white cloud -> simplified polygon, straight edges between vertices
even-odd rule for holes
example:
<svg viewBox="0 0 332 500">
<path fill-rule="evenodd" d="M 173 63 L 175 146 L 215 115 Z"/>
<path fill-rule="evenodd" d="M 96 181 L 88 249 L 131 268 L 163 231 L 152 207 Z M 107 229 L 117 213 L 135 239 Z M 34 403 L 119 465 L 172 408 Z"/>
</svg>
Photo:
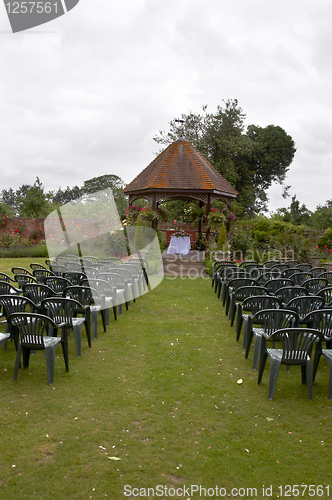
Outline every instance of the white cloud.
<svg viewBox="0 0 332 500">
<path fill-rule="evenodd" d="M 286 180 L 292 187 L 290 192 L 311 209 L 330 198 L 330 167 L 332 159 L 330 113 L 332 103 L 330 50 L 332 41 L 330 0 L 311 2 L 307 0 L 233 0 L 129 0 L 122 2 L 107 0 L 94 0 L 94 2 L 81 2 L 69 13 L 48 24 L 25 33 L 11 34 L 5 10 L 0 8 L 0 63 L 2 70 L 0 81 L 2 100 L 0 104 L 0 156 L 3 174 L 1 188 L 18 187 L 23 183 L 32 184 L 38 175 L 48 190 L 79 184 L 94 176 L 112 173 L 129 182 L 151 162 L 159 148 L 151 139 L 158 131 L 167 129 L 170 120 L 190 111 L 198 112 L 204 103 L 213 112 L 223 99 L 237 98 L 247 117 L 247 123 L 280 125 L 295 140 L 298 150 Z M 276 185 L 270 192 L 272 210 L 290 203 L 281 197 L 281 189 Z"/>
</svg>

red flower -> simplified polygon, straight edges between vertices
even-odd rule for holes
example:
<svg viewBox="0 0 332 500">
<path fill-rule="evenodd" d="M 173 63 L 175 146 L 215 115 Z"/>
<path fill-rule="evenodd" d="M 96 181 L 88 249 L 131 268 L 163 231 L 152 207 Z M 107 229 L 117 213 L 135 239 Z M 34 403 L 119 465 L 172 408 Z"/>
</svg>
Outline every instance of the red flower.
<svg viewBox="0 0 332 500">
<path fill-rule="evenodd" d="M 16 229 L 15 232 L 18 232 L 18 229 Z"/>
</svg>

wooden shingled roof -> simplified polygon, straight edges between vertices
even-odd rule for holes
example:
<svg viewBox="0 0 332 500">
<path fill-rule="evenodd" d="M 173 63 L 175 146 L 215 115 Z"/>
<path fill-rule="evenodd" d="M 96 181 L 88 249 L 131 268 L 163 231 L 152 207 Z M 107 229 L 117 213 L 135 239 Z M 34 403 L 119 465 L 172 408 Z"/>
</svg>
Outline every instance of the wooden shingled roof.
<svg viewBox="0 0 332 500">
<path fill-rule="evenodd" d="M 174 142 L 170 145 L 160 154 L 124 189 L 124 193 L 130 196 L 132 200 L 140 196 L 144 197 L 144 194 L 153 193 L 174 193 L 174 198 L 177 193 L 183 196 L 200 193 L 214 195 L 213 198 L 235 199 L 237 192 L 227 181 L 195 147 L 188 140 L 180 139 Z"/>
</svg>

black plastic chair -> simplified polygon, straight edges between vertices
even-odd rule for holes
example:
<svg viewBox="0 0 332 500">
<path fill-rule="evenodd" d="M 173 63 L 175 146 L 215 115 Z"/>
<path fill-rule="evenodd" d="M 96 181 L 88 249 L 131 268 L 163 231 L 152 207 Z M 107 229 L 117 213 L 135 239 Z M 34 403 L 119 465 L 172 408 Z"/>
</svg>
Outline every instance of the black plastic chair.
<svg viewBox="0 0 332 500">
<path fill-rule="evenodd" d="M 237 288 L 237 289 L 232 296 L 231 299 L 229 311 L 229 318 L 232 327 L 236 316 L 236 319 L 240 313 L 242 315 L 242 310 L 241 306 L 244 300 L 252 296 L 264 295 L 268 295 L 268 290 L 264 287 L 256 285 L 250 286 L 244 286 Z"/>
<path fill-rule="evenodd" d="M 328 309 L 322 309 L 313 311 L 306 316 L 303 320 L 303 324 L 307 324 L 307 327 L 316 329 L 320 331 L 323 335 L 323 340 L 325 341 L 327 350 L 331 350 L 332 346 L 332 308 Z M 313 379 L 315 380 L 316 373 L 318 368 L 319 361 L 323 351 L 322 346 L 322 342 L 319 342 L 316 347 L 315 352 L 313 367 Z"/>
<path fill-rule="evenodd" d="M 226 302 L 225 315 L 229 314 L 229 318 L 231 321 L 231 316 L 235 313 L 234 308 L 235 310 L 235 302 L 234 295 L 238 289 L 243 287 L 250 286 L 259 286 L 257 281 L 251 278 L 245 277 L 239 277 L 241 278 L 236 278 L 229 281 L 228 285 L 228 289 L 227 293 Z"/>
<path fill-rule="evenodd" d="M 8 274 L 1 272 L 0 273 L 0 280 L 3 281 L 4 281 L 13 285 L 13 287 L 15 283 L 16 284 L 15 280 L 11 278 Z"/>
<path fill-rule="evenodd" d="M 16 274 L 15 273 L 14 278 L 21 290 L 22 288 L 22 286 L 27 283 L 38 283 L 38 281 L 34 276 L 26 274 Z"/>
<path fill-rule="evenodd" d="M 8 318 L 11 314 L 15 313 L 28 312 L 34 312 L 34 304 L 29 298 L 18 295 L 10 294 L 6 295 L 0 295 L 0 306 L 2 306 L 3 316 L 7 319 L 6 329 L 6 333 L 9 333 L 10 339 L 14 341 L 16 351 L 18 347 L 19 337 L 19 333 L 17 328 L 11 324 Z M 5 348 L 6 351 L 6 345 Z"/>
<path fill-rule="evenodd" d="M 86 317 L 86 321 L 90 324 L 92 324 L 92 328 L 93 336 L 96 340 L 97 336 L 97 329 L 98 313 L 102 314 L 101 315 L 103 327 L 104 332 L 106 332 L 106 327 L 107 323 L 106 316 L 105 296 L 100 296 L 97 290 L 91 288 L 91 286 L 73 285 L 75 286 L 70 286 L 64 289 L 63 294 L 64 297 L 68 297 L 75 300 L 79 302 L 84 309 Z"/>
<path fill-rule="evenodd" d="M 34 304 L 34 311 L 32 312 L 42 313 L 42 308 L 41 303 L 45 298 L 54 297 L 56 294 L 51 288 L 44 284 L 40 283 L 31 283 L 23 285 L 22 290 L 24 296 L 29 298 Z"/>
<path fill-rule="evenodd" d="M 324 278 L 310 278 L 302 283 L 301 287 L 302 286 L 307 289 L 309 294 L 315 295 L 319 294 L 317 293 L 324 288 L 328 287 L 328 280 Z"/>
<path fill-rule="evenodd" d="M 41 269 L 47 270 L 47 268 L 43 265 L 39 263 L 30 263 L 30 267 L 32 270 Z"/>
<path fill-rule="evenodd" d="M 248 321 L 248 333 L 246 341 L 246 345 L 245 358 L 248 358 L 249 352 L 253 338 L 255 338 L 253 361 L 253 369 L 257 369 L 261 352 L 265 352 L 266 347 L 266 343 L 275 331 L 284 328 L 297 327 L 299 319 L 298 314 L 294 311 L 278 308 L 280 309 L 265 309 L 257 312 L 253 317 L 249 316 Z M 254 326 L 256 323 L 257 327 Z"/>
<path fill-rule="evenodd" d="M 55 294 L 56 295 L 62 296 L 63 292 L 63 290 L 67 287 L 72 285 L 72 283 L 66 278 L 59 276 L 52 276 L 50 277 L 46 277 L 44 280 L 44 284 L 51 288 Z"/>
<path fill-rule="evenodd" d="M 294 286 L 303 286 L 303 283 L 308 280 L 312 278 L 312 276 L 309 272 L 305 272 L 299 271 L 301 272 L 297 272 L 290 276 L 290 279 L 293 280 L 294 284 Z"/>
<path fill-rule="evenodd" d="M 332 286 L 327 286 L 327 287 L 320 290 L 317 294 L 319 296 L 323 297 L 325 301 L 325 308 L 329 308 L 332 307 Z"/>
<path fill-rule="evenodd" d="M 312 274 L 313 278 L 321 277 L 321 274 L 327 272 L 327 269 L 324 267 L 314 267 L 310 269 L 310 273 Z"/>
<path fill-rule="evenodd" d="M 31 272 L 25 268 L 21 267 L 12 267 L 12 269 L 11 270 L 14 275 L 17 274 L 24 274 L 28 275 L 33 276 Z"/>
<path fill-rule="evenodd" d="M 1 281 L 0 279 L 0 295 L 14 294 L 18 295 L 22 293 L 22 289 L 20 289 L 14 286 L 10 283 L 6 281 Z"/>
<path fill-rule="evenodd" d="M 287 305 L 286 303 L 285 309 L 295 310 L 299 316 L 299 326 L 303 326 L 302 322 L 304 319 L 310 312 L 323 308 L 325 304 L 325 299 L 320 296 L 309 295 L 305 295 L 307 296 L 296 297 L 291 300 Z"/>
<path fill-rule="evenodd" d="M 270 360 L 270 372 L 268 396 L 271 401 L 274 396 L 280 365 L 282 364 L 289 366 L 301 366 L 302 378 L 302 384 L 308 383 L 309 400 L 312 400 L 313 394 L 313 375 L 311 361 L 311 354 L 314 342 L 322 341 L 323 335 L 320 331 L 314 329 L 300 328 L 286 328 L 275 331 L 270 337 L 270 341 L 282 341 L 282 349 L 267 349 L 261 353 L 261 361 L 259 370 L 258 385 L 261 381 L 268 356 Z"/>
<path fill-rule="evenodd" d="M 44 311 L 45 311 L 45 315 L 49 316 L 58 328 L 64 329 L 68 332 L 72 328 L 74 335 L 76 354 L 79 358 L 81 355 L 81 329 L 83 324 L 85 325 L 88 343 L 89 347 L 91 347 L 91 329 L 88 323 L 84 308 L 78 301 L 69 298 L 57 297 L 49 297 L 51 298 L 44 299 L 41 304 Z M 77 314 L 82 314 L 82 317 L 77 317 Z"/>
<path fill-rule="evenodd" d="M 53 272 L 49 270 L 45 269 L 38 268 L 33 270 L 33 275 L 39 283 L 44 283 L 45 278 L 48 277 L 55 276 Z"/>
<path fill-rule="evenodd" d="M 81 286 L 90 287 L 95 290 L 99 293 L 100 297 L 104 297 L 106 312 L 106 324 L 109 325 L 109 308 L 112 307 L 113 311 L 114 319 L 117 320 L 117 309 L 116 290 L 110 286 L 108 282 L 100 278 L 90 278 L 81 281 Z"/>
<path fill-rule="evenodd" d="M 288 303 L 294 298 L 300 296 L 304 296 L 308 295 L 308 291 L 306 288 L 298 286 L 286 286 L 288 287 L 283 287 L 279 289 L 275 292 L 275 296 L 276 296 L 281 299 L 283 307 Z"/>
<path fill-rule="evenodd" d="M 306 272 L 310 272 L 312 268 L 312 265 L 308 263 L 300 263 L 294 266 L 294 267 L 298 269 L 301 269 L 301 271 Z"/>
<path fill-rule="evenodd" d="M 250 313 L 252 316 L 257 312 L 262 309 L 278 308 L 282 305 L 280 300 L 268 294 L 267 290 L 263 287 L 251 287 L 256 289 L 258 293 L 251 295 L 247 297 L 242 302 L 237 303 L 236 326 L 236 340 L 239 341 L 241 331 L 243 323 L 245 321 L 244 332 L 244 336 L 243 347 L 245 347 L 245 341 L 247 329 L 246 325 L 246 321 Z"/>
<path fill-rule="evenodd" d="M 29 368 L 30 355 L 31 351 L 45 350 L 48 381 L 48 385 L 52 385 L 54 381 L 55 355 L 56 348 L 61 344 L 65 363 L 66 371 L 69 371 L 68 349 L 67 338 L 67 333 L 64 326 L 61 337 L 46 335 L 51 328 L 57 335 L 58 327 L 49 317 L 35 313 L 13 313 L 8 317 L 8 321 L 18 329 L 20 334 L 20 341 L 17 350 L 14 374 L 14 381 L 17 381 L 18 371 L 21 364 L 21 351 L 23 354 L 23 368 Z"/>
<path fill-rule="evenodd" d="M 265 287 L 266 287 L 270 294 L 275 295 L 275 294 L 280 288 L 285 287 L 293 286 L 294 284 L 292 280 L 288 278 L 273 278 L 265 282 Z"/>
</svg>

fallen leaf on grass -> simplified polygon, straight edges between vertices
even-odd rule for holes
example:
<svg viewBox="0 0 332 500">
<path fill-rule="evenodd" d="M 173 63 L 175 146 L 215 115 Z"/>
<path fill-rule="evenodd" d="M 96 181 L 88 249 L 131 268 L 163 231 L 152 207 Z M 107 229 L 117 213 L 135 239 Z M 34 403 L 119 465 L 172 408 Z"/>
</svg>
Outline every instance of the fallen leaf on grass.
<svg viewBox="0 0 332 500">
<path fill-rule="evenodd" d="M 243 383 L 243 379 L 239 378 L 241 379 L 237 380 L 237 384 L 239 384 L 239 385 Z"/>
<path fill-rule="evenodd" d="M 121 460 L 121 458 L 114 456 L 112 457 L 108 457 L 108 459 L 112 460 L 117 461 Z"/>
</svg>

